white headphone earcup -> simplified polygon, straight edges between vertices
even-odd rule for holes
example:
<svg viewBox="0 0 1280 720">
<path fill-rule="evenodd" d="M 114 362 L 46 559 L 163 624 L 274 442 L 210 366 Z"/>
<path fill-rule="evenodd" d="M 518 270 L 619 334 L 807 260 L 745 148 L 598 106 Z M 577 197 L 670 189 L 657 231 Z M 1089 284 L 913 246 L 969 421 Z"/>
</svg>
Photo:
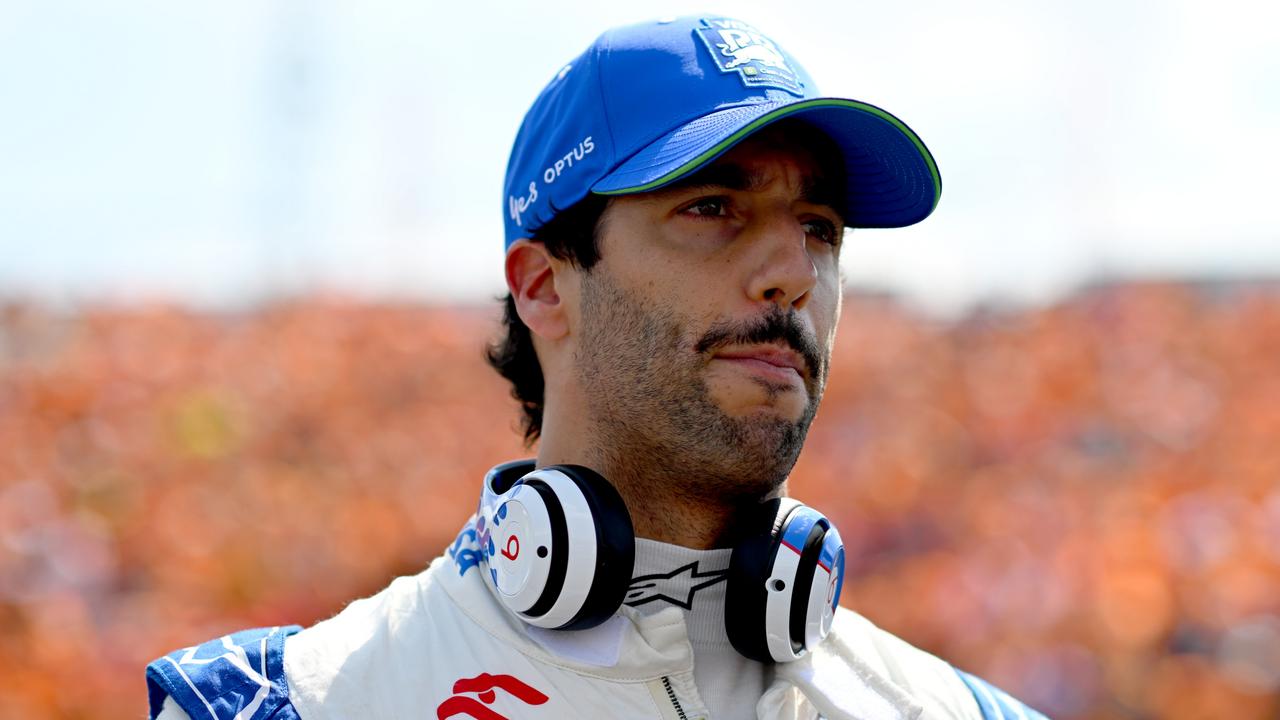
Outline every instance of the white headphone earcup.
<svg viewBox="0 0 1280 720">
<path fill-rule="evenodd" d="M 843 578 L 844 554 L 839 534 L 822 514 L 793 500 L 784 498 L 767 502 L 754 522 L 759 530 L 743 539 L 733 550 L 726 594 L 726 629 L 732 645 L 744 656 L 763 662 L 787 662 L 801 657 L 824 638 L 831 628 Z"/>
<path fill-rule="evenodd" d="M 506 493 L 488 522 L 488 541 L 481 550 L 500 601 L 529 624 L 551 629 L 582 629 L 598 625 L 616 612 L 624 597 L 634 564 L 634 532 L 627 509 L 616 489 L 595 472 L 580 466 L 548 466 L 526 474 Z"/>
<path fill-rule="evenodd" d="M 595 544 L 595 562 L 590 574 L 590 583 L 583 600 L 577 605 L 578 609 L 570 620 L 558 627 L 577 630 L 597 626 L 616 614 L 621 607 L 633 575 L 635 560 L 635 536 L 633 524 L 625 503 L 615 487 L 603 477 L 589 468 L 575 465 L 562 465 L 557 467 L 575 482 L 591 507 L 592 537 Z M 574 530 L 570 524 L 571 537 Z"/>
<path fill-rule="evenodd" d="M 488 523 L 488 540 L 483 550 L 490 575 L 500 601 L 512 611 L 522 615 L 531 611 L 536 615 L 540 614 L 548 596 L 557 594 L 564 581 L 567 538 L 564 516 L 558 500 L 543 484 L 521 481 L 511 489 Z"/>
</svg>

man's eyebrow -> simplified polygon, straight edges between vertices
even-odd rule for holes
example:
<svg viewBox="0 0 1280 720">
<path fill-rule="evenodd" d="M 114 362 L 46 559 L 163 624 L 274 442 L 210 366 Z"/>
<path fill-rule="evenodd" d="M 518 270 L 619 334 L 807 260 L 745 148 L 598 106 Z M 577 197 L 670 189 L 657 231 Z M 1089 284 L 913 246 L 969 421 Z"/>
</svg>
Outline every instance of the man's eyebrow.
<svg viewBox="0 0 1280 720">
<path fill-rule="evenodd" d="M 658 192 L 677 192 L 692 189 L 702 189 L 721 188 L 734 191 L 755 191 L 767 186 L 768 179 L 763 173 L 753 172 L 738 164 L 723 162 L 710 165 L 661 188 Z M 843 204 L 841 196 L 836 185 L 823 175 L 809 175 L 803 178 L 799 197 L 802 201 L 819 205 L 824 205 L 843 213 Z"/>
<path fill-rule="evenodd" d="M 711 188 L 715 187 L 738 191 L 749 191 L 762 189 L 766 183 L 766 178 L 760 173 L 753 173 L 735 163 L 714 163 L 703 168 L 662 188 L 664 190 L 678 191 L 693 188 Z"/>
</svg>

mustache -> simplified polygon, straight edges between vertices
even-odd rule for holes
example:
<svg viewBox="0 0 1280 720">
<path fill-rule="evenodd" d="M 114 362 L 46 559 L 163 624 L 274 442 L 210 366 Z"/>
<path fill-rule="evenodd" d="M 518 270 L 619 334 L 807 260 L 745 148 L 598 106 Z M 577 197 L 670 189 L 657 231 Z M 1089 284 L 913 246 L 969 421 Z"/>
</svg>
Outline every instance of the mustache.
<svg viewBox="0 0 1280 720">
<path fill-rule="evenodd" d="M 826 364 L 816 338 L 802 326 L 795 311 L 785 312 L 776 308 L 754 320 L 742 323 L 716 323 L 702 336 L 694 348 L 701 354 L 721 347 L 737 344 L 749 345 L 782 342 L 803 357 L 810 375 L 816 379 L 825 377 Z"/>
</svg>

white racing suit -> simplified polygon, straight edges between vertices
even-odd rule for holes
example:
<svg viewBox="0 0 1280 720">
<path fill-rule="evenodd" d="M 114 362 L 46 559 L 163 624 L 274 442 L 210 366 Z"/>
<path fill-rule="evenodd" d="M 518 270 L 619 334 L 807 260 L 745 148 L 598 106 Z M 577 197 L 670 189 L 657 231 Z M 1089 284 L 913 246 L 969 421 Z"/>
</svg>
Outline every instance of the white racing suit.
<svg viewBox="0 0 1280 720">
<path fill-rule="evenodd" d="M 562 632 L 529 628 L 499 603 L 481 577 L 474 531 L 467 527 L 447 554 L 417 576 L 399 578 L 378 595 L 354 602 L 335 617 L 300 632 L 297 627 L 250 630 L 171 653 L 150 664 L 147 673 L 152 718 L 210 720 L 386 720 L 416 718 L 495 720 L 568 720 L 606 718 L 657 720 L 711 720 L 693 680 L 693 655 L 680 607 L 668 607 L 646 616 L 625 605 L 613 619 L 591 630 Z M 773 666 L 770 682 L 754 708 L 760 720 L 847 720 L 980 720 L 1045 718 L 994 687 L 882 631 L 857 614 L 842 608 L 826 641 L 799 661 Z"/>
</svg>

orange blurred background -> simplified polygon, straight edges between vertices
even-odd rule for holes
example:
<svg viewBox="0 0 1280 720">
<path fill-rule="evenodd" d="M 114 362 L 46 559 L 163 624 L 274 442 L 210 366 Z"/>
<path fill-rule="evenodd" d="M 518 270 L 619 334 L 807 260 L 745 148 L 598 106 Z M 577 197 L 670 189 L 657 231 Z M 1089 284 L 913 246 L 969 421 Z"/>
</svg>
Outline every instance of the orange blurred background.
<svg viewBox="0 0 1280 720">
<path fill-rule="evenodd" d="M 949 322 L 926 317 L 888 297 L 848 297 L 826 399 L 793 477 L 792 493 L 832 515 L 847 543 L 851 567 L 843 603 L 904 638 L 996 683 L 1057 718 L 1274 718 L 1280 716 L 1280 284 L 1149 283 L 1099 285 L 1048 308 L 979 311 Z M 493 464 L 524 455 L 506 385 L 482 362 L 482 346 L 497 331 L 496 309 L 389 306 L 318 297 L 239 314 L 208 314 L 166 306 L 60 311 L 21 302 L 0 306 L 0 718 L 139 718 L 147 711 L 143 665 L 172 649 L 250 626 L 314 622 L 438 556 L 474 508 L 481 475 Z"/>
</svg>

